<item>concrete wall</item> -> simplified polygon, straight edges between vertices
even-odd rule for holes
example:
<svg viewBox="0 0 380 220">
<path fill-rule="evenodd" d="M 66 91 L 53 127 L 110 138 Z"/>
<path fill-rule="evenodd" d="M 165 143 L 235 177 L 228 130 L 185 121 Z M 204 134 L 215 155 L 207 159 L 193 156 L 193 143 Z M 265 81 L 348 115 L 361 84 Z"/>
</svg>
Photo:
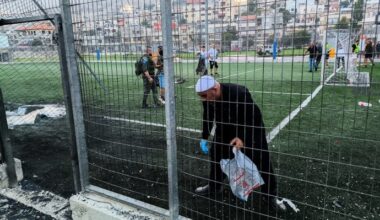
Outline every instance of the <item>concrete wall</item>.
<svg viewBox="0 0 380 220">
<path fill-rule="evenodd" d="M 5 164 L 0 164 L 0 189 L 3 189 L 8 188 L 8 178 L 6 169 L 7 165 Z M 15 158 L 14 157 L 16 170 L 17 181 L 21 181 L 23 178 L 23 174 L 21 162 L 19 159 Z"/>
<path fill-rule="evenodd" d="M 89 192 L 86 192 L 75 195 L 70 198 L 70 207 L 72 211 L 72 216 L 73 220 L 132 220 L 148 220 L 152 219 L 156 220 L 167 219 L 164 214 L 164 212 L 162 216 L 151 213 L 145 211 L 125 204 L 110 198 L 102 196 L 98 194 Z"/>
</svg>

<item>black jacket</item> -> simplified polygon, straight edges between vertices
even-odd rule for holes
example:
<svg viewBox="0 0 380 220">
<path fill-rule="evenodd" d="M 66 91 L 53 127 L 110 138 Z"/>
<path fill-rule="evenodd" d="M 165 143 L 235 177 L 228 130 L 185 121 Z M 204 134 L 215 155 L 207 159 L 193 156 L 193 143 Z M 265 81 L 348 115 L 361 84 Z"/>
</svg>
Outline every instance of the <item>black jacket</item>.
<svg viewBox="0 0 380 220">
<path fill-rule="evenodd" d="M 216 122 L 216 130 L 214 140 L 216 144 L 222 143 L 228 145 L 233 138 L 238 137 L 244 142 L 245 149 L 249 150 L 253 148 L 262 149 L 267 149 L 267 141 L 266 141 L 264 124 L 260 110 L 257 105 L 253 101 L 251 95 L 246 87 L 234 84 L 226 83 L 221 83 L 221 91 L 222 95 L 221 100 L 213 102 L 203 102 L 203 106 L 204 110 L 203 115 L 203 127 L 202 138 L 207 139 L 212 129 L 214 118 Z M 243 150 L 248 154 L 247 150 Z"/>
</svg>

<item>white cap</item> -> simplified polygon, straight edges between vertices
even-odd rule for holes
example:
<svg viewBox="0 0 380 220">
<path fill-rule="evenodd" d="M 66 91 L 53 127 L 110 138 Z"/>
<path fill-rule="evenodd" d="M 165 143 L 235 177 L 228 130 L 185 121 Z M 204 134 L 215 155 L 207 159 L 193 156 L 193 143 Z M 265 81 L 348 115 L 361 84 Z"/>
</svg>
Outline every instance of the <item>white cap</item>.
<svg viewBox="0 0 380 220">
<path fill-rule="evenodd" d="M 198 93 L 200 92 L 204 92 L 212 88 L 216 85 L 216 81 L 212 76 L 206 75 L 204 76 L 203 76 L 199 79 L 198 80 L 195 87 L 195 91 Z"/>
</svg>

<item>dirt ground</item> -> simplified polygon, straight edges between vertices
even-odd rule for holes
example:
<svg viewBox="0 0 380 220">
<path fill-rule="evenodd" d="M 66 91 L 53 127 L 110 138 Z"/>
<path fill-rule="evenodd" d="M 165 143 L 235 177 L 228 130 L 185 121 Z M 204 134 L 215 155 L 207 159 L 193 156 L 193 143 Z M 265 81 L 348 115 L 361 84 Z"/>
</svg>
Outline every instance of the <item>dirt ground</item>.
<svg viewBox="0 0 380 220">
<path fill-rule="evenodd" d="M 46 118 L 33 125 L 17 126 L 11 132 L 12 145 L 14 150 L 14 156 L 22 160 L 22 166 L 25 179 L 30 181 L 45 190 L 50 191 L 65 198 L 69 198 L 74 192 L 73 178 L 72 173 L 69 148 L 70 144 L 69 133 L 69 128 L 65 118 L 57 119 L 50 119 Z"/>
<path fill-rule="evenodd" d="M 165 128 L 146 127 L 145 125 L 133 125 L 121 121 L 107 120 L 101 117 L 96 118 L 89 117 L 86 123 L 90 183 L 97 186 L 164 208 L 168 209 L 168 182 Z M 223 192 L 210 198 L 202 197 L 195 197 L 193 192 L 195 188 L 207 182 L 209 167 L 208 157 L 197 152 L 198 140 L 195 135 L 183 131 L 177 133 L 178 161 L 178 183 L 181 215 L 194 219 L 270 219 L 274 218 L 297 219 L 306 219 L 313 214 L 320 215 L 321 210 L 307 210 L 306 206 L 302 207 L 307 214 L 279 213 L 268 209 L 268 205 L 263 202 L 257 192 L 254 192 L 247 202 L 240 201 L 233 195 L 226 184 Z M 65 198 L 69 198 L 74 192 L 73 180 L 69 149 L 70 144 L 68 123 L 65 118 L 57 119 L 42 118 L 34 125 L 17 126 L 10 132 L 14 151 L 14 156 L 21 159 L 25 179 L 20 184 L 26 189 L 38 188 L 52 192 Z M 0 215 L 6 219 L 51 219 L 51 218 L 9 199 L 0 197 Z M 332 213 L 330 219 L 335 219 L 339 214 Z M 282 187 L 280 191 L 294 189 Z"/>
<path fill-rule="evenodd" d="M 168 209 L 168 182 L 165 128 L 142 125 L 133 125 L 127 122 L 108 120 L 101 118 L 90 118 L 87 127 L 89 157 L 90 182 L 96 185 L 151 204 Z M 261 200 L 259 194 L 255 192 L 246 203 L 239 200 L 233 195 L 226 181 L 223 193 L 208 197 L 194 196 L 194 189 L 208 182 L 209 167 L 208 156 L 198 154 L 198 139 L 192 138 L 198 134 L 186 132 L 177 132 L 178 163 L 179 172 L 178 183 L 181 215 L 194 219 L 268 219 L 279 215 L 273 210 L 269 209 L 268 204 Z"/>
<path fill-rule="evenodd" d="M 24 205 L 14 200 L 7 198 L 3 196 L 0 196 L 0 219 L 15 220 L 21 219 L 28 220 L 36 219 L 47 220 L 54 219 L 49 216 L 45 215 L 42 213 L 30 207 Z"/>
<path fill-rule="evenodd" d="M 24 180 L 19 183 L 24 190 L 46 190 L 63 197 L 68 198 L 75 193 L 72 174 L 69 149 L 70 144 L 69 135 L 69 129 L 65 118 L 57 119 L 41 118 L 35 125 L 29 125 L 15 126 L 14 130 L 10 130 L 11 140 L 14 156 L 22 161 L 22 167 L 24 176 Z M 53 219 L 41 213 L 32 208 L 23 205 L 11 199 L 0 197 L 0 219 Z"/>
</svg>

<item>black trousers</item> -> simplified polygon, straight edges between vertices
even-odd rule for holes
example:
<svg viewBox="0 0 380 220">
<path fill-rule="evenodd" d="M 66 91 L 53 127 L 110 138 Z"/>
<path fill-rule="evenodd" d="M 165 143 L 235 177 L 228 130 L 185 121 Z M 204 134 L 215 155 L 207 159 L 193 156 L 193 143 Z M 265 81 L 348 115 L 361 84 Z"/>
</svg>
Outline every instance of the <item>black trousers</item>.
<svg viewBox="0 0 380 220">
<path fill-rule="evenodd" d="M 155 82 L 150 83 L 148 79 L 145 77 L 143 77 L 144 93 L 143 97 L 143 101 L 142 104 L 145 105 L 147 104 L 147 99 L 150 92 L 152 89 L 154 103 L 157 105 L 159 104 L 158 96 L 157 91 L 157 87 Z M 153 77 L 155 76 L 151 75 L 152 78 L 155 78 Z"/>
<path fill-rule="evenodd" d="M 268 150 L 268 146 L 265 139 L 265 143 L 261 144 L 257 144 L 255 148 L 245 149 L 243 153 L 247 156 L 254 162 L 258 169 L 264 181 L 264 185 L 261 186 L 261 192 L 265 195 L 277 196 L 277 191 L 276 178 L 273 173 L 273 170 Z M 221 169 L 220 164 L 220 159 L 230 159 L 234 157 L 234 155 L 232 151 L 232 147 L 227 144 L 224 145 L 217 142 L 211 145 L 210 152 L 211 161 L 210 172 L 210 180 L 209 184 L 211 190 L 219 190 L 223 181 L 226 176 Z"/>
<path fill-rule="evenodd" d="M 214 65 L 216 69 L 218 69 L 218 65 L 217 61 L 209 61 L 210 65 L 210 69 L 213 69 Z"/>
</svg>

